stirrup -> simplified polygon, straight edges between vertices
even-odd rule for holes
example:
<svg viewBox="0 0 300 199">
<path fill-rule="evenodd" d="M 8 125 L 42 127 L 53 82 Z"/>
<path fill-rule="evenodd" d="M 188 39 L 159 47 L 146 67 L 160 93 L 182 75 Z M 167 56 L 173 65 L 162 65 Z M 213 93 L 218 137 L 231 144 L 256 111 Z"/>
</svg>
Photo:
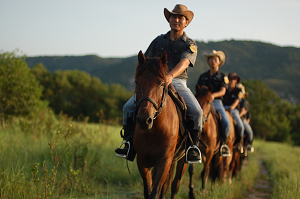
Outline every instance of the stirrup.
<svg viewBox="0 0 300 199">
<path fill-rule="evenodd" d="M 244 149 L 241 143 L 240 142 L 237 146 L 237 148 L 241 155 L 242 154 L 244 153 Z"/>
<path fill-rule="evenodd" d="M 251 146 L 253 145 L 248 144 L 247 147 L 247 151 L 251 153 L 255 152 L 254 151 L 254 147 Z"/>
<path fill-rule="evenodd" d="M 196 145 L 192 145 L 191 147 L 190 145 L 186 151 L 186 162 L 190 164 L 201 163 L 202 162 L 202 158 L 201 153 L 199 149 Z M 200 160 L 192 161 L 188 161 L 187 156 L 189 150 L 193 148 L 195 149 L 199 152 Z"/>
<path fill-rule="evenodd" d="M 224 157 L 226 157 L 231 156 L 230 151 L 227 145 L 225 144 L 223 144 L 220 149 L 220 155 Z M 230 153 L 227 154 L 223 154 L 222 151 L 223 148 L 227 148 L 227 151 Z"/>
<path fill-rule="evenodd" d="M 127 143 L 129 147 L 126 155 L 117 153 L 116 154 L 117 157 L 123 158 L 127 159 L 130 149 L 130 142 L 126 140 L 124 140 L 119 147 L 121 150 L 122 145 L 126 144 Z"/>
</svg>

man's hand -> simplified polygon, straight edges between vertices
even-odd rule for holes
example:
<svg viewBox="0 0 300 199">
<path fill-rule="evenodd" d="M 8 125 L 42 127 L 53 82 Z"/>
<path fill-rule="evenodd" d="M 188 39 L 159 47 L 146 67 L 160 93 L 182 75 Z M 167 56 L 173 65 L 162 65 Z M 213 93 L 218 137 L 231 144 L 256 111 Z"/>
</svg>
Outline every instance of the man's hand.
<svg viewBox="0 0 300 199">
<path fill-rule="evenodd" d="M 211 103 L 214 101 L 215 97 L 215 95 L 213 94 L 211 94 L 211 97 L 209 101 Z"/>
<path fill-rule="evenodd" d="M 173 76 L 170 74 L 167 74 L 166 77 L 166 86 L 167 88 L 172 81 L 173 79 Z"/>
</svg>

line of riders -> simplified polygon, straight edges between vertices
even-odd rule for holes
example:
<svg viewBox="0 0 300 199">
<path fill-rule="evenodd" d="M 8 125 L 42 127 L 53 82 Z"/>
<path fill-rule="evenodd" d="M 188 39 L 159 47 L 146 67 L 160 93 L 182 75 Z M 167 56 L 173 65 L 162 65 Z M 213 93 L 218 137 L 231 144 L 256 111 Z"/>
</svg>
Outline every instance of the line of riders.
<svg viewBox="0 0 300 199">
<path fill-rule="evenodd" d="M 188 66 L 193 67 L 195 63 L 197 54 L 197 46 L 195 41 L 189 38 L 183 30 L 191 21 L 194 15 L 192 11 L 188 10 L 186 6 L 177 4 L 171 12 L 165 8 L 164 13 L 165 17 L 169 23 L 171 29 L 170 31 L 155 38 L 150 45 L 145 53 L 145 57 L 159 57 L 163 52 L 167 52 L 169 72 L 166 76 L 167 81 L 166 85 L 172 84 L 178 93 L 185 101 L 187 108 L 186 115 L 194 121 L 194 127 L 190 131 L 190 138 L 187 144 L 189 146 L 186 152 L 186 157 L 187 163 L 201 163 L 201 153 L 196 143 L 200 140 L 200 136 L 204 126 L 203 111 L 191 90 L 186 86 L 187 76 L 187 70 Z M 253 137 L 253 132 L 249 123 L 251 118 L 249 110 L 249 103 L 246 99 L 248 94 L 245 90 L 244 86 L 240 83 L 241 79 L 235 72 L 231 73 L 227 76 L 218 69 L 225 64 L 225 52 L 213 50 L 213 51 L 205 55 L 205 57 L 210 69 L 206 72 L 200 75 L 198 80 L 197 85 L 202 86 L 212 86 L 212 96 L 210 101 L 213 105 L 215 109 L 220 115 L 222 142 L 220 149 L 221 156 L 231 156 L 230 151 L 227 145 L 230 127 L 230 125 L 226 110 L 230 112 L 236 123 L 235 127 L 236 141 L 237 146 L 240 153 L 247 157 L 247 152 L 253 152 L 254 148 L 252 147 Z M 135 94 L 126 103 L 123 108 L 123 122 L 124 136 L 121 129 L 121 136 L 124 140 L 120 146 L 115 151 L 117 156 L 133 161 L 135 156 L 132 140 L 134 126 L 136 125 L 133 119 L 135 110 Z M 241 143 L 245 143 L 243 147 Z"/>
</svg>

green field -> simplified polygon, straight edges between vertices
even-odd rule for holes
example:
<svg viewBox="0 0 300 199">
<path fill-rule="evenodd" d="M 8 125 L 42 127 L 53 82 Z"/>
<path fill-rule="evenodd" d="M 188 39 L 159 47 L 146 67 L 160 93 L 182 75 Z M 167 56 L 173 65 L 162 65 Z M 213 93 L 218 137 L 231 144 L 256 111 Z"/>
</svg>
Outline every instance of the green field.
<svg viewBox="0 0 300 199">
<path fill-rule="evenodd" d="M 54 125 L 40 127 L 38 123 L 29 124 L 21 120 L 16 120 L 6 125 L 6 130 L 0 129 L 0 198 L 143 198 L 143 185 L 135 162 L 128 162 L 128 167 L 131 173 L 127 170 L 127 163 L 124 159 L 115 157 L 114 149 L 120 144 L 121 140 L 119 133 L 121 126 L 110 126 L 102 124 L 90 124 L 76 123 L 69 121 L 59 122 Z M 300 149 L 286 144 L 254 140 L 255 152 L 249 155 L 240 173 L 231 185 L 217 183 L 213 185 L 209 183 L 205 193 L 200 193 L 201 181 L 199 177 L 202 169 L 202 164 L 196 165 L 196 173 L 194 181 L 197 198 L 234 198 L 242 198 L 254 185 L 255 180 L 259 172 L 259 160 L 261 160 L 269 171 L 272 189 L 270 198 L 300 198 L 300 174 L 299 170 L 300 160 Z M 188 198 L 188 172 L 185 172 L 177 198 Z M 169 191 L 167 197 L 171 196 Z"/>
</svg>

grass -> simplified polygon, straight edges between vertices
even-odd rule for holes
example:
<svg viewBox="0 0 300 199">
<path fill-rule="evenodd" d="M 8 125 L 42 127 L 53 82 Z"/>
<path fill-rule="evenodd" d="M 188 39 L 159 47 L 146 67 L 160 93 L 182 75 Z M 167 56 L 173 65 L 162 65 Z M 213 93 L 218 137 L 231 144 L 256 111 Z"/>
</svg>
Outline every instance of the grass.
<svg viewBox="0 0 300 199">
<path fill-rule="evenodd" d="M 271 198 L 300 198 L 300 173 L 299 169 L 300 161 L 300 147 L 294 147 L 290 145 L 286 144 L 272 142 L 268 142 L 267 146 L 261 146 L 266 144 L 264 142 L 260 142 L 261 147 L 259 148 L 259 152 L 263 155 L 264 163 L 266 167 L 270 173 L 270 177 L 272 185 L 272 191 Z"/>
<path fill-rule="evenodd" d="M 67 121 L 62 121 L 48 128 L 30 128 L 27 124 L 26 128 L 17 122 L 7 125 L 7 130 L 0 129 L 0 198 L 126 198 L 143 198 L 143 185 L 135 162 L 128 162 L 128 167 L 131 173 L 128 172 L 126 160 L 115 157 L 114 149 L 122 142 L 119 133 L 121 126 L 112 126 L 101 124 L 86 124 Z M 299 184 L 300 175 L 297 169 L 300 162 L 300 149 L 284 144 L 260 141 L 254 141 L 255 152 L 250 155 L 239 175 L 233 181 L 231 185 L 224 183 L 208 184 L 205 194 L 200 191 L 201 184 L 200 175 L 203 164 L 197 164 L 195 168 L 194 184 L 197 198 L 242 198 L 254 185 L 255 179 L 259 172 L 258 160 L 262 158 L 265 165 L 270 172 L 270 178 L 272 182 L 272 193 L 271 198 L 299 198 Z M 188 170 L 183 177 L 177 198 L 188 198 L 188 185 L 189 181 Z M 169 191 L 167 197 L 171 196 Z"/>
</svg>

